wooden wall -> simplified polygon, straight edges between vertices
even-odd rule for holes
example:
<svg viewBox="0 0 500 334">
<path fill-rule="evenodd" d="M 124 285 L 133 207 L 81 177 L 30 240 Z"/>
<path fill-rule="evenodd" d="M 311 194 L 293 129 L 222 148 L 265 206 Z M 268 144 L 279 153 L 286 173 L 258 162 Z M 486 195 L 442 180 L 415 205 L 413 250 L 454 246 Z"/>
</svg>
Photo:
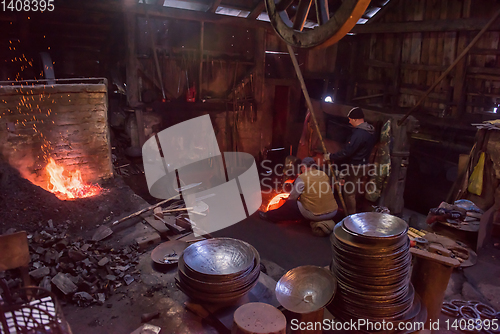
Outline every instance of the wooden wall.
<svg viewBox="0 0 500 334">
<path fill-rule="evenodd" d="M 162 99 L 162 85 L 165 92 L 165 101 L 161 104 L 153 103 L 153 107 L 164 119 L 164 128 L 204 114 L 210 114 L 221 151 L 237 151 L 246 152 L 258 157 L 271 143 L 272 112 L 271 105 L 266 96 L 264 78 L 266 40 L 267 34 L 264 28 L 213 23 L 215 22 L 184 19 L 174 19 L 170 17 L 148 17 L 131 14 L 128 18 L 128 41 L 129 55 L 127 63 L 127 72 L 128 100 L 130 105 L 147 105 L 152 101 L 146 101 L 144 92 L 152 93 L 153 99 L 157 101 Z M 186 95 L 189 87 L 196 87 L 195 103 L 186 102 Z"/>
<path fill-rule="evenodd" d="M 389 112 L 399 112 L 413 106 L 424 93 L 453 62 L 491 17 L 500 7 L 499 2 L 483 0 L 411 0 L 391 0 L 386 9 L 363 26 L 356 26 L 357 36 L 348 37 L 351 56 L 357 61 L 351 62 L 350 74 L 354 76 L 349 89 L 347 100 L 359 104 L 382 108 Z M 495 24 L 480 39 L 468 55 L 437 86 L 422 104 L 424 112 L 441 117 L 449 116 L 457 118 L 465 114 L 489 113 L 500 101 L 500 64 L 498 47 L 500 34 L 500 24 Z"/>
</svg>

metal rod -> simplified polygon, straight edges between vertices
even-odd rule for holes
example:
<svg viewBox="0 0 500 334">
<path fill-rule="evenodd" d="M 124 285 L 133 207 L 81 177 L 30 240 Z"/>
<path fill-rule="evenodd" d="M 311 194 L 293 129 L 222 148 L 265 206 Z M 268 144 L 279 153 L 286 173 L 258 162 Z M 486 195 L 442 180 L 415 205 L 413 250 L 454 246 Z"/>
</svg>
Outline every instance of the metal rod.
<svg viewBox="0 0 500 334">
<path fill-rule="evenodd" d="M 490 20 L 476 36 L 462 52 L 448 68 L 436 81 L 425 93 L 413 107 L 404 115 L 402 119 L 399 120 L 397 124 L 400 126 L 420 105 L 435 88 L 451 71 L 460 61 L 460 60 L 466 56 L 469 51 L 476 43 L 480 38 L 496 20 L 500 15 L 500 9 L 493 16 Z"/>
<path fill-rule="evenodd" d="M 327 153 L 327 150 L 317 122 L 310 97 L 308 93 L 306 85 L 299 67 L 299 65 L 294 52 L 291 46 L 287 44 L 287 48 L 293 63 L 296 73 L 301 85 L 301 87 L 305 97 L 307 105 L 311 113 L 312 119 L 324 152 Z M 341 204 L 346 215 L 347 213 L 346 205 L 339 186 L 336 182 L 335 173 L 333 167 L 329 161 L 326 162 L 329 166 L 332 177 L 333 183 L 338 193 Z"/>
<path fill-rule="evenodd" d="M 176 195 L 170 198 L 148 207 L 135 212 L 112 223 L 112 225 L 115 225 L 120 223 L 128 219 L 132 218 L 155 208 L 168 202 L 169 201 L 178 197 L 180 197 L 180 195 Z"/>
</svg>

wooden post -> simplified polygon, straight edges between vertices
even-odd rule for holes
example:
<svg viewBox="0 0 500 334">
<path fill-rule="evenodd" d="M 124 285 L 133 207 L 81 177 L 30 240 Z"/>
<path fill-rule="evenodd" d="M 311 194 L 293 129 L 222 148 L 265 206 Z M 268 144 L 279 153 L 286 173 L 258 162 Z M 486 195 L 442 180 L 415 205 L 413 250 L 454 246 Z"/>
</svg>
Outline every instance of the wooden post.
<svg viewBox="0 0 500 334">
<path fill-rule="evenodd" d="M 451 114 L 454 117 L 458 117 L 465 112 L 465 103 L 466 99 L 465 90 L 465 85 L 467 70 L 467 57 L 465 57 L 461 60 L 460 60 L 456 66 L 456 69 L 454 77 L 453 98 L 453 102 Z M 457 54 L 465 49 L 467 42 L 468 32 L 460 32 L 458 37 Z M 465 0 L 463 6 L 463 17 L 470 17 L 471 0 Z"/>
<path fill-rule="evenodd" d="M 310 97 L 308 93 L 306 85 L 299 67 L 299 65 L 294 52 L 291 46 L 287 44 L 287 48 L 290 55 L 298 78 L 303 92 L 306 100 L 307 105 L 310 111 L 312 120 L 313 120 L 321 145 L 322 145 L 323 153 L 328 153 L 316 118 Z M 344 213 L 348 214 L 347 213 L 346 205 L 341 192 L 339 186 L 336 181 L 334 169 L 330 162 L 327 162 L 329 166 L 332 177 L 333 183 L 338 193 Z"/>
<path fill-rule="evenodd" d="M 133 107 L 139 105 L 139 92 L 137 70 L 137 63 L 135 41 L 136 15 L 127 11 L 125 15 L 126 22 L 127 36 L 127 63 L 126 68 L 127 98 L 128 105 Z"/>
<path fill-rule="evenodd" d="M 422 302 L 427 309 L 427 314 L 426 329 L 428 326 L 429 322 L 438 320 L 441 313 L 441 309 L 445 291 L 454 268 L 459 266 L 460 262 L 456 259 L 449 258 L 441 255 L 431 253 L 427 251 L 414 248 L 411 248 L 411 253 L 416 259 L 412 274 L 411 282 L 414 285 L 415 291 L 421 298 Z"/>
<path fill-rule="evenodd" d="M 403 34 L 399 34 L 396 39 L 396 42 L 394 56 L 394 62 L 395 66 L 393 70 L 394 70 L 393 83 L 394 83 L 393 90 L 394 95 L 392 101 L 392 109 L 395 113 L 399 107 L 399 99 L 401 80 L 401 71 L 402 51 L 402 47 L 404 39 Z"/>
</svg>

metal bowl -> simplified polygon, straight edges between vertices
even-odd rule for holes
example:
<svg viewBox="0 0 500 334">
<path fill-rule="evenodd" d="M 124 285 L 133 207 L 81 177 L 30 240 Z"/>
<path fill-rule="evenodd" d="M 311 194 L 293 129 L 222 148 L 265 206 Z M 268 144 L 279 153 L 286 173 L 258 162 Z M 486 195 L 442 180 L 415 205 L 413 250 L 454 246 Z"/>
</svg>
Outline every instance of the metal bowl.
<svg viewBox="0 0 500 334">
<path fill-rule="evenodd" d="M 316 266 L 301 266 L 288 271 L 278 282 L 275 289 L 277 299 L 284 308 L 292 312 L 299 313 L 308 313 L 313 312 L 325 306 L 330 302 L 336 291 L 336 279 L 327 269 Z"/>
<path fill-rule="evenodd" d="M 171 240 L 173 241 L 168 241 L 160 244 L 152 251 L 151 256 L 152 260 L 156 263 L 161 264 L 173 264 L 177 263 L 184 250 L 188 247 L 188 243 L 183 241 L 175 240 Z"/>
<path fill-rule="evenodd" d="M 360 213 L 348 216 L 342 222 L 344 227 L 349 231 L 365 237 L 388 238 L 399 236 L 407 232 L 408 226 L 405 221 L 397 217 L 388 214 L 373 212 L 367 212 L 365 213 Z"/>
<path fill-rule="evenodd" d="M 248 270 L 253 266 L 255 257 L 252 247 L 247 243 L 240 240 L 229 238 L 215 238 L 201 241 L 193 244 L 184 250 L 184 261 L 186 266 L 193 271 L 205 275 L 214 275 L 237 276 Z"/>
<path fill-rule="evenodd" d="M 246 294 L 257 284 L 260 273 L 260 255 L 253 246 L 249 246 L 254 255 L 254 261 L 250 267 L 250 271 L 240 275 L 231 277 L 224 275 L 204 275 L 200 278 L 197 276 L 192 276 L 194 272 L 187 269 L 185 262 L 185 254 L 181 255 L 178 264 L 178 270 L 179 279 L 177 283 L 179 288 L 191 298 L 194 299 L 207 302 L 223 304 L 235 302 Z M 203 280 L 209 278 L 211 280 Z"/>
</svg>

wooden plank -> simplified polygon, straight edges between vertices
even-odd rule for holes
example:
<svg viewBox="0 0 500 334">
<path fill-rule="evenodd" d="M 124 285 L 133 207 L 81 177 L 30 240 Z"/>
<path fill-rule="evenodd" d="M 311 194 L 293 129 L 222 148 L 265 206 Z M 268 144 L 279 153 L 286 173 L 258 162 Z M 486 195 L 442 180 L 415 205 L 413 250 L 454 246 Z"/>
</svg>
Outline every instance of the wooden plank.
<svg viewBox="0 0 500 334">
<path fill-rule="evenodd" d="M 430 32 L 430 40 L 429 47 L 430 51 L 429 58 L 429 65 L 441 65 L 438 59 L 438 47 L 437 49 L 438 42 L 439 32 Z M 432 0 L 429 4 L 430 16 L 432 20 L 436 20 L 440 18 L 440 12 L 441 8 L 439 0 Z M 436 73 L 427 73 L 427 86 L 431 86 L 436 78 Z M 439 104 L 431 102 L 430 100 L 427 106 L 429 108 L 433 108 L 437 109 Z"/>
<path fill-rule="evenodd" d="M 411 254 L 417 257 L 423 258 L 423 259 L 427 260 L 431 260 L 446 266 L 453 267 L 457 267 L 461 264 L 460 263 L 457 259 L 452 258 L 443 256 L 438 254 L 431 253 L 425 250 L 423 250 L 412 247 L 410 250 Z"/>
<path fill-rule="evenodd" d="M 404 39 L 403 35 L 398 35 L 395 46 L 394 51 L 393 57 L 395 66 L 393 73 L 393 88 L 395 95 L 392 100 L 392 109 L 395 113 L 398 110 L 400 98 L 401 73 L 402 48 Z"/>
<path fill-rule="evenodd" d="M 388 62 L 379 60 L 371 59 L 367 59 L 369 60 L 365 60 L 364 63 L 367 66 L 373 67 L 388 68 L 394 68 L 395 66 L 396 65 L 392 62 Z"/>
<path fill-rule="evenodd" d="M 233 26 L 249 29 L 253 29 L 262 28 L 271 31 L 273 28 L 269 22 L 256 20 L 248 20 L 244 18 L 197 11 L 181 9 L 169 7 L 162 7 L 151 5 L 146 5 L 140 4 L 128 10 L 129 13 L 133 13 L 140 16 L 146 16 L 146 11 L 145 6 L 147 9 L 147 14 L 151 17 L 168 18 L 192 21 L 201 21 Z"/>
<path fill-rule="evenodd" d="M 375 55 L 375 50 L 377 42 L 377 35 L 374 34 L 370 36 L 369 51 L 369 55 L 368 59 L 373 60 L 378 60 Z M 380 79 L 376 77 L 375 73 L 376 71 L 374 67 L 369 67 L 368 70 L 368 80 L 378 81 Z M 369 95 L 373 92 L 368 92 Z"/>
<path fill-rule="evenodd" d="M 379 23 L 361 25 L 357 25 L 350 31 L 357 34 L 365 34 L 402 33 L 425 32 L 442 32 L 465 31 L 476 31 L 480 30 L 488 23 L 488 19 L 480 18 L 471 18 L 467 19 L 443 20 L 436 20 L 412 22 Z M 500 30 L 500 20 L 492 25 L 491 30 L 495 31 Z"/>
<path fill-rule="evenodd" d="M 425 44 L 428 51 L 425 57 L 427 60 L 427 64 L 431 66 L 436 66 L 437 64 L 436 58 L 437 32 L 427 32 L 427 40 Z M 426 10 L 424 16 L 424 21 L 431 20 L 435 20 L 439 18 L 439 7 L 438 0 L 427 0 L 426 6 Z M 434 78 L 434 74 L 425 72 L 425 81 L 423 82 L 426 86 L 430 86 Z M 430 101 L 425 101 L 424 107 L 431 108 L 433 103 Z"/>
<path fill-rule="evenodd" d="M 457 32 L 448 32 L 444 34 L 444 52 L 443 65 L 449 66 L 454 60 L 456 56 L 456 49 L 455 49 L 457 41 Z M 461 5 L 457 0 L 450 0 L 451 2 L 448 7 L 447 19 L 459 19 L 461 15 Z M 458 8 L 457 4 L 460 5 Z"/>
<path fill-rule="evenodd" d="M 500 68 L 495 68 L 477 67 L 468 67 L 467 69 L 467 73 L 470 74 L 483 74 L 500 75 Z"/>
<path fill-rule="evenodd" d="M 457 64 L 454 76 L 453 101 L 451 110 L 451 114 L 453 117 L 457 117 L 462 114 L 466 111 L 465 103 L 466 99 L 465 90 L 465 86 L 467 67 L 469 56 L 466 56 Z M 456 50 L 458 56 L 463 51 L 467 45 L 468 41 L 468 32 L 459 32 L 458 37 L 457 49 Z M 464 0 L 462 7 L 462 17 L 467 18 L 470 16 L 471 0 Z"/>
<path fill-rule="evenodd" d="M 423 33 L 422 36 L 422 46 L 421 51 L 420 66 L 429 66 L 429 55 L 430 33 Z M 427 81 L 427 69 L 424 69 L 419 71 L 418 79 L 417 84 L 420 85 L 426 85 Z M 427 104 L 427 100 L 425 105 L 424 103 L 424 107 Z"/>
<path fill-rule="evenodd" d="M 394 60 L 395 45 L 397 42 L 397 35 L 395 34 L 385 34 L 383 39 L 384 43 L 384 48 L 383 59 L 381 59 L 385 62 L 389 62 L 392 63 Z"/>
<path fill-rule="evenodd" d="M 408 33 L 403 34 L 401 54 L 401 64 L 406 63 L 410 63 L 411 56 L 411 52 L 412 34 Z M 406 2 L 402 9 L 401 16 L 402 22 L 409 22 L 413 20 L 414 2 Z M 411 84 L 411 75 L 412 71 L 400 68 L 400 80 L 399 84 Z M 398 89 L 397 93 L 400 94 L 399 102 L 399 106 L 403 107 L 407 107 L 411 105 L 413 97 L 408 95 L 402 94 L 401 95 Z"/>
<path fill-rule="evenodd" d="M 400 90 L 401 93 L 411 95 L 417 96 L 421 96 L 425 95 L 425 91 L 423 90 L 411 88 L 401 87 Z M 443 93 L 430 93 L 428 96 L 433 99 L 438 100 L 441 102 L 446 102 L 446 95 Z"/>
<path fill-rule="evenodd" d="M 219 6 L 221 2 L 221 0 L 213 0 L 211 5 L 209 9 L 206 11 L 210 13 L 215 13 L 216 10 Z"/>
<path fill-rule="evenodd" d="M 493 55 L 500 55 L 500 49 L 486 49 L 478 48 L 474 48 L 469 52 L 471 55 L 474 54 Z"/>
<path fill-rule="evenodd" d="M 410 60 L 410 64 L 420 64 L 421 60 L 422 37 L 422 33 L 418 32 L 412 34 L 411 50 Z M 415 5 L 413 16 L 413 21 L 422 21 L 424 17 L 424 10 L 425 0 L 416 0 L 411 2 Z M 418 69 L 411 72 L 411 84 L 418 84 L 419 73 Z"/>
<path fill-rule="evenodd" d="M 443 65 L 444 59 L 444 51 L 445 33 L 440 31 L 437 35 L 436 50 L 436 64 Z M 439 17 L 442 21 L 447 19 L 447 14 L 448 0 L 440 0 L 439 13 Z M 438 92 L 439 91 L 443 91 L 444 87 L 443 80 L 437 86 L 434 91 Z M 434 73 L 434 77 L 432 83 L 436 82 L 439 77 L 441 73 Z M 438 108 L 440 106 L 432 106 Z"/>
<path fill-rule="evenodd" d="M 468 45 L 464 50 L 450 66 L 445 72 L 443 72 L 436 82 L 426 91 L 426 94 L 430 93 L 439 84 L 440 80 L 444 79 L 454 68 L 457 63 L 467 55 L 467 53 L 477 42 L 486 31 L 490 28 L 493 23 L 497 22 L 497 20 L 500 16 L 500 10 L 497 10 L 488 22 L 474 38 Z M 421 102 L 425 100 L 425 96 L 421 97 L 417 104 L 408 111 L 401 120 L 397 121 L 400 125 L 404 122 L 409 115 L 419 107 Z"/>
<path fill-rule="evenodd" d="M 491 49 L 497 49 L 499 44 L 499 32 L 491 32 L 487 34 L 488 39 L 487 40 L 485 47 Z M 489 54 L 491 55 L 485 55 L 485 65 L 489 67 L 493 67 L 497 65 L 497 55 L 493 54 Z"/>
<path fill-rule="evenodd" d="M 265 1 L 259 1 L 259 3 L 255 6 L 247 17 L 248 20 L 254 20 L 264 11 L 265 7 Z"/>
<path fill-rule="evenodd" d="M 410 63 L 411 49 L 411 34 L 404 34 L 402 42 L 401 61 L 403 63 Z M 402 84 L 411 84 L 411 76 L 410 78 L 411 70 L 400 69 L 400 79 Z M 413 97 L 405 96 L 401 96 L 400 103 L 400 107 L 409 107 L 411 103 L 410 99 Z"/>
<path fill-rule="evenodd" d="M 126 71 L 127 93 L 127 101 L 130 106 L 134 106 L 138 105 L 139 101 L 139 91 L 137 71 L 137 64 L 136 51 L 135 36 L 136 22 L 137 22 L 135 14 L 131 13 L 126 13 L 125 18 L 126 23 L 127 41 L 127 60 Z"/>
<path fill-rule="evenodd" d="M 482 80 L 499 81 L 500 81 L 500 76 L 496 75 L 478 74 L 467 74 L 467 78 Z"/>
<path fill-rule="evenodd" d="M 378 22 L 390 13 L 391 13 L 396 6 L 400 5 L 401 0 L 393 0 L 391 1 L 390 1 L 383 7 L 370 19 L 368 21 L 366 24 L 372 24 Z"/>
</svg>

